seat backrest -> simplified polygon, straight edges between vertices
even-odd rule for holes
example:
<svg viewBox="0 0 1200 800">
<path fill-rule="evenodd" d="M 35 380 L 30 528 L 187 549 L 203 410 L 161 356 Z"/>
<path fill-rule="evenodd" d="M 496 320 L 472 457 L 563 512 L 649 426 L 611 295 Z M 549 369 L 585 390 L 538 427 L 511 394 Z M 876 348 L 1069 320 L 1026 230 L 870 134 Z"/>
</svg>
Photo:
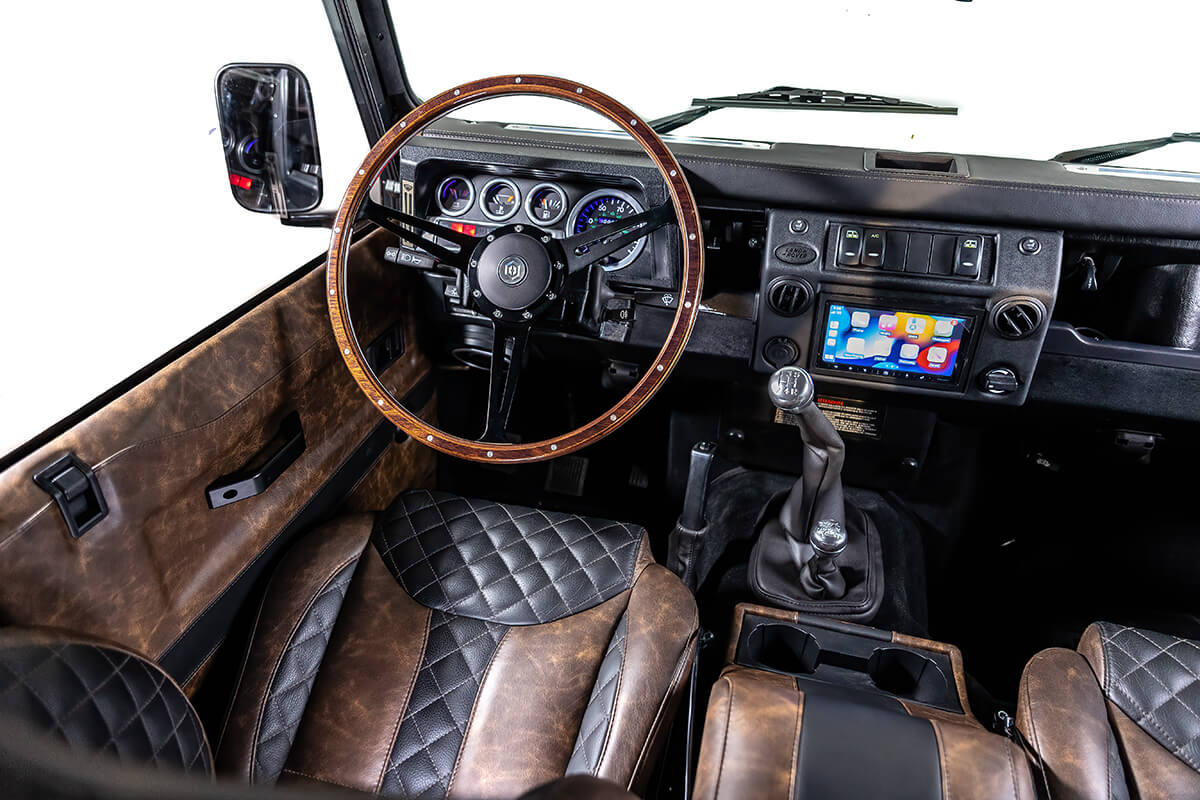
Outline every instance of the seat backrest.
<svg viewBox="0 0 1200 800">
<path fill-rule="evenodd" d="M 1200 797 L 1200 641 L 1100 621 L 1087 628 L 1076 651 L 1054 648 L 1036 654 L 1026 666 L 1020 688 L 1017 724 L 1045 763 L 1048 782 L 1056 797 L 1114 798 Z"/>
<path fill-rule="evenodd" d="M 79 753 L 110 753 L 123 764 L 148 766 L 210 775 L 212 768 L 211 750 L 198 716 L 180 687 L 154 663 L 128 650 L 59 632 L 22 629 L 0 629 L 0 714 L 61 739 Z"/>
</svg>

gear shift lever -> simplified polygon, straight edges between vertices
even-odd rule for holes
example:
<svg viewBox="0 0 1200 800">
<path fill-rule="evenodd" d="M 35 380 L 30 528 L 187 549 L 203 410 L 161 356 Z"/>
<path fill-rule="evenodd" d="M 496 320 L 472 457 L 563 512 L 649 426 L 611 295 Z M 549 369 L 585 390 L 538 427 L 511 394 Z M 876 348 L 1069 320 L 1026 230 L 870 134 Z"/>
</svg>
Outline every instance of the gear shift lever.
<svg viewBox="0 0 1200 800">
<path fill-rule="evenodd" d="M 877 535 L 864 520 L 855 532 L 848 531 L 841 477 L 845 446 L 839 434 L 815 402 L 813 379 L 803 368 L 790 366 L 777 369 L 768 382 L 768 393 L 773 404 L 780 410 L 795 415 L 804 445 L 801 455 L 801 474 L 784 501 L 777 517 L 767 519 L 760 532 L 751 555 L 749 575 L 751 585 L 762 598 L 792 608 L 821 612 L 826 602 L 837 609 L 825 612 L 849 617 L 870 618 L 878 608 L 882 568 L 870 569 L 879 558 Z"/>
</svg>

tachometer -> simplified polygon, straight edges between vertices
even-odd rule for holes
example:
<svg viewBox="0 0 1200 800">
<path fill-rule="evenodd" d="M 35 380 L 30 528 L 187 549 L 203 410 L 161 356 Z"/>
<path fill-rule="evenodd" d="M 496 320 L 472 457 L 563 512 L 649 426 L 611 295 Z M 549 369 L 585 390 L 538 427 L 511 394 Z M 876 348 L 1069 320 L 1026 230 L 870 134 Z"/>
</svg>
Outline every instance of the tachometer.
<svg viewBox="0 0 1200 800">
<path fill-rule="evenodd" d="M 474 198 L 474 188 L 468 179 L 457 176 L 451 176 L 442 181 L 437 192 L 437 203 L 440 210 L 447 216 L 462 216 L 470 207 Z"/>
<path fill-rule="evenodd" d="M 520 202 L 520 193 L 515 184 L 506 179 L 495 179 L 486 184 L 482 191 L 482 210 L 487 217 L 493 220 L 500 221 L 510 218 L 518 209 Z"/>
<path fill-rule="evenodd" d="M 619 190 L 605 189 L 593 192 L 587 195 L 578 202 L 573 210 L 566 235 L 572 235 L 640 213 L 644 209 L 633 197 Z M 634 261 L 641 252 L 645 244 L 644 236 L 624 250 L 613 254 L 597 262 L 608 272 L 624 268 Z"/>
<path fill-rule="evenodd" d="M 526 206 L 526 210 L 530 218 L 540 226 L 550 226 L 559 221 L 566 212 L 566 195 L 560 187 L 551 183 L 544 183 L 534 187 L 529 194 Z"/>
</svg>

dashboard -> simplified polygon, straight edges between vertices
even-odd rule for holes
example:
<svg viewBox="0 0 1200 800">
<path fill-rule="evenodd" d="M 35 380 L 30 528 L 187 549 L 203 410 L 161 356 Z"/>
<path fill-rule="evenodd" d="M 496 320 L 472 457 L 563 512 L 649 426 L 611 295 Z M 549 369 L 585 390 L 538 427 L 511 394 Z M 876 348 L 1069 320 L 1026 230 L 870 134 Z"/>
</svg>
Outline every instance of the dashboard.
<svg viewBox="0 0 1200 800">
<path fill-rule="evenodd" d="M 1116 264 L 1200 263 L 1200 183 L 1170 183 L 1065 170 L 1061 164 L 972 156 L 907 160 L 855 147 L 669 142 L 685 168 L 700 205 L 706 248 L 706 275 L 701 311 L 687 352 L 701 374 L 764 375 L 788 363 L 809 368 L 822 392 L 933 402 L 1016 407 L 1030 400 L 1062 406 L 1200 421 L 1200 348 L 1177 345 L 1192 322 L 1139 308 L 1142 275 L 1125 266 L 1132 289 L 1111 278 Z M 667 199 L 654 168 L 633 145 L 583 131 L 551 130 L 447 120 L 406 147 L 404 164 L 393 185 L 399 207 L 480 236 L 500 224 L 529 224 L 560 238 L 650 208 Z M 603 264 L 608 286 L 594 313 L 601 323 L 588 331 L 566 327 L 563 335 L 590 337 L 599 345 L 658 349 L 672 318 L 678 249 L 670 227 L 655 232 Z M 471 313 L 455 302 L 463 288 L 444 278 L 432 288 L 444 318 L 468 324 Z M 587 316 L 567 298 L 563 322 Z M 1097 275 L 1115 288 L 1093 297 Z M 1173 304 L 1200 310 L 1200 295 Z M 1162 306 L 1176 296 L 1164 281 Z"/>
</svg>

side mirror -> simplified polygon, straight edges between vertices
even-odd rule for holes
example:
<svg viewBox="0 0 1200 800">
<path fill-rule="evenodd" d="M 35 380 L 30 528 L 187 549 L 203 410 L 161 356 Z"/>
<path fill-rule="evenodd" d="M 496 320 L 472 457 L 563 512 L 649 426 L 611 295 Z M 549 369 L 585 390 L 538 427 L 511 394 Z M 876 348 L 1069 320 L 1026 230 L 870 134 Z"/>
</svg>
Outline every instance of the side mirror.
<svg viewBox="0 0 1200 800">
<path fill-rule="evenodd" d="M 296 68 L 290 65 L 237 63 L 223 66 L 217 73 L 215 87 L 219 119 L 230 185 L 236 201 L 249 211 L 280 214 L 283 221 L 316 208 L 321 201 L 323 188 L 312 98 L 307 78 Z"/>
</svg>

